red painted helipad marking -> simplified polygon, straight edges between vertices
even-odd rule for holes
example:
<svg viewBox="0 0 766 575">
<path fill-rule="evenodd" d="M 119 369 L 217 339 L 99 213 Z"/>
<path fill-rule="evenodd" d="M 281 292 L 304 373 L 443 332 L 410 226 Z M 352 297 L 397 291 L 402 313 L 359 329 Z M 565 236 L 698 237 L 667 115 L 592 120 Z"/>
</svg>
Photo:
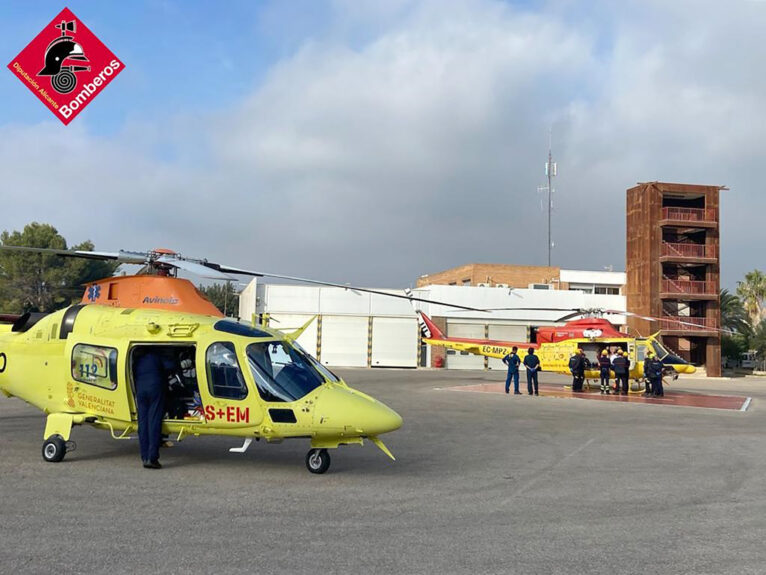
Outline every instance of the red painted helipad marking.
<svg viewBox="0 0 766 575">
<path fill-rule="evenodd" d="M 648 404 L 734 410 L 746 411 L 752 398 L 739 396 L 708 395 L 688 392 L 665 391 L 663 398 L 644 397 L 640 394 L 632 393 L 628 395 L 602 395 L 598 388 L 578 393 L 561 386 L 539 385 L 540 396 L 597 400 L 624 403 L 643 403 Z M 504 383 L 485 383 L 471 385 L 442 388 L 447 390 L 458 391 L 495 393 L 504 394 Z M 522 394 L 527 395 L 526 389 Z"/>
</svg>

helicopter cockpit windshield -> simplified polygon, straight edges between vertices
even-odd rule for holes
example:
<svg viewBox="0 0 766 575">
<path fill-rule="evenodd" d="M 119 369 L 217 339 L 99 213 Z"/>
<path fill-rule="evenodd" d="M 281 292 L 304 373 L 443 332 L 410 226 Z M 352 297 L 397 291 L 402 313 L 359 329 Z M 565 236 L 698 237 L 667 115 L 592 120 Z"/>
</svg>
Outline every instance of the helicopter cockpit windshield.
<svg viewBox="0 0 766 575">
<path fill-rule="evenodd" d="M 265 401 L 276 402 L 291 402 L 301 398 L 324 383 L 325 378 L 308 355 L 284 341 L 267 341 L 248 344 L 246 352 L 250 369 L 257 386 L 260 395 Z"/>
<path fill-rule="evenodd" d="M 651 338 L 646 341 L 646 343 L 655 354 L 659 360 L 668 365 L 688 365 L 688 362 L 680 357 L 675 353 L 669 350 L 656 339 Z"/>
<path fill-rule="evenodd" d="M 655 340 L 651 340 L 651 345 L 654 352 L 660 360 L 671 354 L 662 344 Z"/>
</svg>

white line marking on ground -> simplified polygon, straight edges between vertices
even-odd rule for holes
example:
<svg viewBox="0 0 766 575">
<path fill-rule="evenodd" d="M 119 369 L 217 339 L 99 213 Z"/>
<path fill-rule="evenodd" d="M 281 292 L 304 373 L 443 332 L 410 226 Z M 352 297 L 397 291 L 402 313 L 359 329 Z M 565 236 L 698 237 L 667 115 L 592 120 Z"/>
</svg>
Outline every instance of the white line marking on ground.
<svg viewBox="0 0 766 575">
<path fill-rule="evenodd" d="M 750 404 L 752 399 L 751 397 L 747 397 L 747 398 L 743 405 L 740 409 L 741 412 L 743 412 L 747 410 Z"/>
</svg>

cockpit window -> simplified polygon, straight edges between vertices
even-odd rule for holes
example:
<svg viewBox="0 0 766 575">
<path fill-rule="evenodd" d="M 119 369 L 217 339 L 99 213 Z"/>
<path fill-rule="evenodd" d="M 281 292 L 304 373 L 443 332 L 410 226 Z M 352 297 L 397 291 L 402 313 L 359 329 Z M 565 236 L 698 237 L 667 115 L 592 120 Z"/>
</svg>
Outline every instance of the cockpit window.
<svg viewBox="0 0 766 575">
<path fill-rule="evenodd" d="M 241 400 L 247 396 L 247 387 L 238 362 L 234 344 L 230 342 L 218 342 L 209 346 L 206 352 L 207 372 L 208 383 L 211 395 L 218 398 Z"/>
<path fill-rule="evenodd" d="M 325 379 L 315 366 L 308 355 L 282 341 L 251 343 L 247 348 L 248 362 L 259 392 L 264 401 L 277 402 L 290 402 L 301 398 L 324 383 Z"/>
<path fill-rule="evenodd" d="M 658 341 L 652 339 L 651 344 L 655 353 L 660 361 L 668 355 L 669 355 L 669 351 L 662 346 Z"/>
<path fill-rule="evenodd" d="M 274 337 L 273 335 L 265 331 L 256 328 L 251 325 L 230 320 L 220 320 L 214 324 L 214 330 L 241 336 L 262 338 L 267 337 Z"/>
<path fill-rule="evenodd" d="M 687 365 L 690 363 L 679 356 L 674 352 L 669 350 L 656 340 L 652 340 L 651 344 L 658 358 L 666 365 Z"/>
</svg>

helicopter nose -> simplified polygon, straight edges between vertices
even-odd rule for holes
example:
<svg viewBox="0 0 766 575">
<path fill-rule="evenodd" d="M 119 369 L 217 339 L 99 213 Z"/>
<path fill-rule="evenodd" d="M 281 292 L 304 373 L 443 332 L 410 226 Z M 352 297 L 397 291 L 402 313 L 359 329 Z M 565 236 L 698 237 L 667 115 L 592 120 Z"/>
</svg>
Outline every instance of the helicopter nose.
<svg viewBox="0 0 766 575">
<path fill-rule="evenodd" d="M 403 422 L 401 416 L 384 404 L 377 402 L 373 405 L 369 406 L 363 414 L 362 428 L 366 435 L 375 436 L 396 430 L 400 428 Z"/>
<path fill-rule="evenodd" d="M 315 412 L 315 422 L 320 428 L 333 429 L 342 429 L 355 435 L 374 436 L 393 431 L 400 428 L 402 424 L 401 416 L 384 404 L 367 395 L 352 389 L 342 388 L 325 389 L 317 401 Z"/>
<path fill-rule="evenodd" d="M 696 367 L 690 364 L 678 365 L 678 364 L 673 366 L 676 371 L 682 374 L 694 374 L 696 371 Z"/>
</svg>

